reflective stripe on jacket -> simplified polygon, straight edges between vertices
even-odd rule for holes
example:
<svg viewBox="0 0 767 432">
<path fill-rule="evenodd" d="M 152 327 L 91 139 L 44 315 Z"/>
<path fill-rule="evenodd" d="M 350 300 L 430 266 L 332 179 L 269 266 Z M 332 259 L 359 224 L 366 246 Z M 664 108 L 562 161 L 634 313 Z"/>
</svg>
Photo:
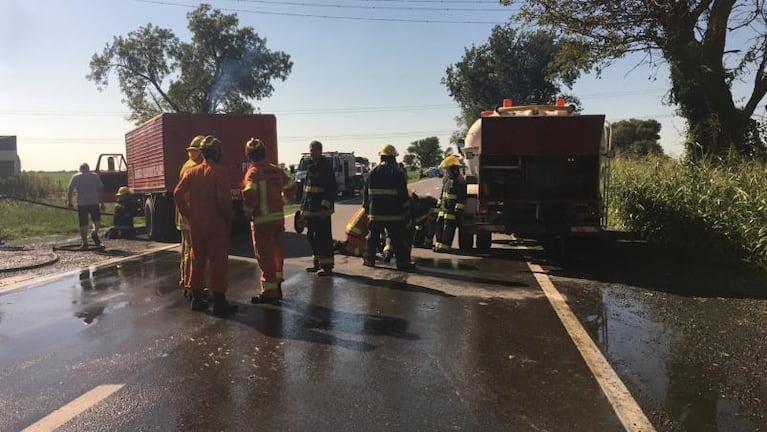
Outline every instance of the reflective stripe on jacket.
<svg viewBox="0 0 767 432">
<path fill-rule="evenodd" d="M 283 207 L 284 203 L 284 191 L 292 187 L 292 178 L 276 165 L 266 162 L 251 163 L 243 179 L 242 189 L 243 193 L 243 208 L 246 215 L 256 224 L 284 219 Z"/>
<path fill-rule="evenodd" d="M 334 213 L 334 202 L 336 194 L 336 181 L 331 161 L 326 157 L 321 155 L 317 160 L 311 160 L 307 168 L 305 182 L 303 190 L 304 191 L 301 206 L 301 214 L 305 217 L 327 217 Z"/>
<path fill-rule="evenodd" d="M 369 173 L 363 193 L 363 207 L 366 211 L 370 221 L 390 222 L 405 221 L 410 218 L 407 209 L 410 199 L 407 189 L 407 179 L 405 174 L 396 164 L 392 166 L 389 162 L 383 161 Z"/>
<path fill-rule="evenodd" d="M 455 220 L 457 214 L 462 214 L 464 209 L 467 195 L 467 185 L 463 176 L 459 174 L 453 177 L 447 178 L 443 184 L 441 196 L 439 203 L 439 212 L 438 216 L 448 220 Z"/>
<path fill-rule="evenodd" d="M 368 217 L 364 209 L 365 208 L 359 208 L 354 214 L 348 222 L 345 229 L 345 235 L 353 237 L 359 237 L 363 238 L 367 236 L 369 232 L 368 221 Z"/>
</svg>

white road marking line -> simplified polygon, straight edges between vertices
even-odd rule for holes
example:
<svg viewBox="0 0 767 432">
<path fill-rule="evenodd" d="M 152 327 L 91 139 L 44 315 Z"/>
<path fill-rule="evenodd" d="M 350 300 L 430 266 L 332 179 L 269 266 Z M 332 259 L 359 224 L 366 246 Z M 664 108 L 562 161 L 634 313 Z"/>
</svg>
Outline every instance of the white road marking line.
<svg viewBox="0 0 767 432">
<path fill-rule="evenodd" d="M 102 401 L 123 387 L 126 384 L 111 384 L 98 386 L 62 407 L 58 409 L 42 419 L 26 428 L 21 432 L 34 432 L 51 431 L 63 425 L 78 415 Z"/>
<path fill-rule="evenodd" d="M 549 301 L 607 398 L 625 429 L 632 432 L 654 432 L 655 429 L 627 388 L 580 323 L 550 279 L 539 265 L 528 263 L 527 264 Z"/>
</svg>

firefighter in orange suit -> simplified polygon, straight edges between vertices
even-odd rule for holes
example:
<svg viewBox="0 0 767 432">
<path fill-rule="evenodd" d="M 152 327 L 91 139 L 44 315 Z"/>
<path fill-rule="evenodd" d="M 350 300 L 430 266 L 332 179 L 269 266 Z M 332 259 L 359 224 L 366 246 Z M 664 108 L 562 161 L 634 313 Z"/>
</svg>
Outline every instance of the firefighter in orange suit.
<svg viewBox="0 0 767 432">
<path fill-rule="evenodd" d="M 262 273 L 261 278 L 261 290 L 257 296 L 252 297 L 251 303 L 266 303 L 277 302 L 282 299 L 281 283 L 284 279 L 283 274 L 285 233 L 283 207 L 285 194 L 294 193 L 294 180 L 278 166 L 266 161 L 266 148 L 260 139 L 252 138 L 245 144 L 245 152 L 249 160 L 249 166 L 242 183 L 245 216 L 251 220 L 251 231 L 255 255 Z"/>
<path fill-rule="evenodd" d="M 181 237 L 181 259 L 179 271 L 180 278 L 178 283 L 183 289 L 184 295 L 190 297 L 191 285 L 190 273 L 191 267 L 191 234 L 187 221 L 176 208 L 176 228 L 180 231 Z M 202 155 L 200 151 L 200 144 L 205 137 L 202 135 L 196 135 L 191 141 L 186 149 L 188 157 L 188 159 L 183 165 L 180 171 L 179 179 L 183 178 L 191 168 L 202 162 Z"/>
<path fill-rule="evenodd" d="M 301 206 L 301 216 L 306 223 L 307 235 L 313 254 L 313 266 L 306 268 L 306 272 L 315 272 L 319 276 L 331 276 L 334 267 L 333 248 L 333 243 L 331 227 L 331 216 L 334 212 L 334 203 L 337 187 L 332 162 L 326 157 L 322 155 L 322 143 L 313 140 L 310 144 L 311 161 L 307 171 Z"/>
<path fill-rule="evenodd" d="M 213 302 L 213 314 L 220 317 L 225 317 L 237 312 L 237 306 L 227 302 L 225 295 L 227 288 L 228 255 L 230 244 L 230 228 L 233 216 L 233 211 L 229 173 L 226 167 L 219 163 L 223 154 L 222 146 L 219 140 L 212 136 L 206 136 L 200 145 L 204 161 L 190 169 L 177 185 L 174 192 L 174 197 L 181 215 L 187 219 L 191 231 L 192 259 L 191 272 L 192 310 L 199 311 L 207 310 L 208 302 L 203 293 L 207 267 Z"/>
<path fill-rule="evenodd" d="M 456 229 L 460 225 L 467 196 L 467 184 L 460 172 L 461 162 L 456 156 L 450 155 L 444 159 L 440 165 L 446 172 L 441 195 L 439 202 L 439 211 L 437 219 L 437 223 L 436 242 L 433 249 L 437 253 L 450 252 Z"/>
<path fill-rule="evenodd" d="M 345 228 L 346 240 L 342 242 L 338 242 L 334 249 L 345 255 L 359 257 L 363 257 L 365 252 L 368 232 L 368 218 L 364 208 L 359 208 L 353 215 L 348 222 Z"/>
</svg>

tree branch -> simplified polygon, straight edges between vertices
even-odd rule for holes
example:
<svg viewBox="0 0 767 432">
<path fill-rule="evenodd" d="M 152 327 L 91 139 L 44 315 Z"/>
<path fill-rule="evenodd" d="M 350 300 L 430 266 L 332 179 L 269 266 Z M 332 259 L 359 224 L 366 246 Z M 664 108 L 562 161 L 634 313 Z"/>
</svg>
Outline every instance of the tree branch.
<svg viewBox="0 0 767 432">
<path fill-rule="evenodd" d="M 155 89 L 172 108 L 177 112 L 182 112 L 179 108 L 169 97 L 162 89 L 152 78 L 145 74 L 141 72 L 122 64 L 113 64 L 109 66 L 112 67 L 124 69 L 144 79 L 152 85 Z"/>
</svg>

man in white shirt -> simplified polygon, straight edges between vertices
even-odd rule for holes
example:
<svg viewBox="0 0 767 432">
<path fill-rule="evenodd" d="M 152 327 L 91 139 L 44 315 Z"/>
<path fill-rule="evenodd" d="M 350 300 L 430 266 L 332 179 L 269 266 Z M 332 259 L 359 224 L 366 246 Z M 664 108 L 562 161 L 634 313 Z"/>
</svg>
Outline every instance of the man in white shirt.
<svg viewBox="0 0 767 432">
<path fill-rule="evenodd" d="M 85 250 L 88 246 L 87 236 L 88 228 L 88 220 L 89 216 L 93 223 L 93 230 L 91 237 L 96 247 L 100 247 L 101 243 L 98 234 L 100 227 L 100 223 L 101 209 L 105 206 L 101 200 L 101 194 L 103 187 L 100 177 L 91 171 L 87 163 L 83 163 L 79 169 L 80 172 L 73 175 L 69 184 L 67 198 L 69 208 L 73 208 L 72 199 L 73 192 L 77 190 L 77 207 L 80 233 L 82 241 L 80 249 Z"/>
</svg>

